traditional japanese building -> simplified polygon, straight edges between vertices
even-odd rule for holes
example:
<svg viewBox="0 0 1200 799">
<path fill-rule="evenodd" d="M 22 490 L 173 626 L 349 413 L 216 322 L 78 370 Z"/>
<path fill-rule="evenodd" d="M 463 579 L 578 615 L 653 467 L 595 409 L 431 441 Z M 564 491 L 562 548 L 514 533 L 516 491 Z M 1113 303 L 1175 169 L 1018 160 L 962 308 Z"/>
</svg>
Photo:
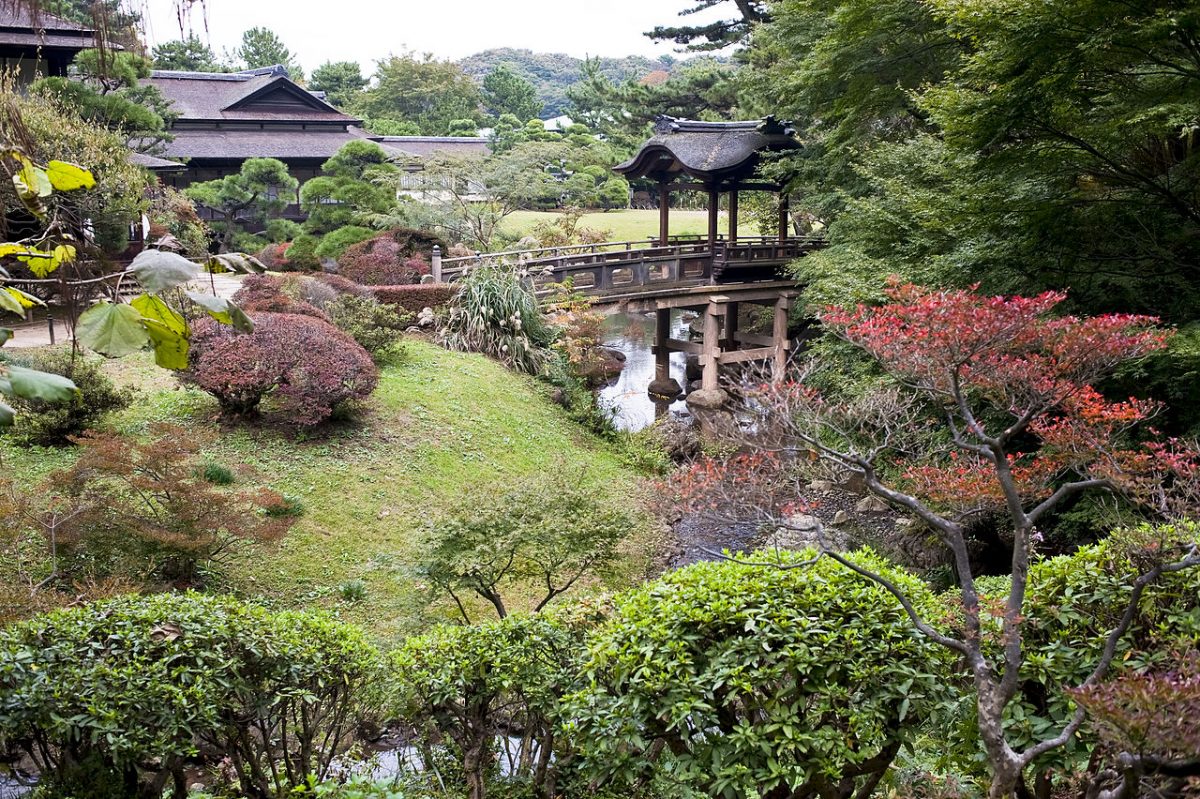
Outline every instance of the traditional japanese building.
<svg viewBox="0 0 1200 799">
<path fill-rule="evenodd" d="M 29 9 L 22 7 L 14 8 L 11 3 L 0 3 L 0 69 L 14 78 L 18 86 L 26 86 L 39 77 L 65 76 L 69 65 L 81 51 L 95 47 L 97 43 L 95 30 L 47 13 L 33 14 Z"/>
<path fill-rule="evenodd" d="M 236 173 L 247 158 L 270 157 L 286 163 L 292 175 L 302 183 L 320 173 L 321 165 L 346 143 L 364 137 L 356 127 L 360 121 L 328 104 L 318 93 L 309 92 L 290 80 L 284 67 L 276 66 L 230 73 L 156 71 L 144 82 L 157 88 L 178 115 L 170 127 L 174 140 L 166 144 L 161 158 L 187 164 L 183 171 L 161 175 L 164 183 L 179 188 Z"/>
</svg>

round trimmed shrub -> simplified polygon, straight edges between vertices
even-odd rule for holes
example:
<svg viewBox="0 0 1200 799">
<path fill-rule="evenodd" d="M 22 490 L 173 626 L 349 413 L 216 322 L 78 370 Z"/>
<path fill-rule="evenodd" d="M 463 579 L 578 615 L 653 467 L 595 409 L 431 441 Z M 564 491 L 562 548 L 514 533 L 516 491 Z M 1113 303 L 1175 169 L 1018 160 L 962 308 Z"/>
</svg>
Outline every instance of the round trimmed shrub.
<svg viewBox="0 0 1200 799">
<path fill-rule="evenodd" d="M 675 572 L 629 595 L 592 640 L 580 692 L 564 714 L 570 738 L 580 742 L 586 768 L 600 779 L 627 786 L 663 774 L 704 796 L 739 797 L 847 795 L 843 787 L 874 785 L 903 745 L 912 741 L 942 696 L 949 657 L 916 630 L 895 598 L 884 589 L 827 557 L 805 566 L 813 551 L 782 555 L 784 568 L 735 562 L 701 563 Z M 900 585 L 917 607 L 929 612 L 937 600 L 921 581 L 864 552 L 849 557 Z M 744 561 L 775 561 L 776 552 L 763 552 Z"/>
<path fill-rule="evenodd" d="M 415 229 L 397 228 L 352 245 L 338 258 L 338 273 L 363 285 L 385 286 L 414 284 L 419 282 L 422 276 L 430 273 L 431 267 L 428 259 L 435 245 L 440 246 L 444 252 L 447 246 L 438 239 Z"/>
<path fill-rule="evenodd" d="M 24 750 L 38 765 L 44 785 L 57 795 L 84 797 L 160 796 L 164 784 L 174 781 L 177 793 L 187 791 L 183 762 L 198 755 L 198 741 L 232 762 L 244 796 L 274 796 L 327 775 L 334 760 L 349 744 L 356 722 L 373 719 L 379 704 L 380 655 L 357 629 L 311 613 L 273 613 L 228 597 L 162 594 L 122 597 L 49 613 L 0 631 L 0 742 Z"/>
<path fill-rule="evenodd" d="M 321 310 L 313 304 L 296 296 L 299 292 L 289 292 L 288 279 L 274 275 L 259 274 L 246 277 L 232 299 L 246 313 L 261 312 L 295 314 L 314 317 L 329 322 L 329 317 Z"/>
<path fill-rule="evenodd" d="M 321 239 L 309 234 L 302 234 L 294 239 L 286 251 L 288 264 L 292 269 L 303 271 L 307 270 L 314 271 L 320 269 L 320 262 L 316 252 Z"/>
<path fill-rule="evenodd" d="M 290 242 L 270 243 L 257 253 L 256 257 L 269 271 L 291 271 L 292 267 L 287 255 L 288 251 L 291 246 Z"/>
<path fill-rule="evenodd" d="M 326 306 L 330 319 L 337 327 L 348 334 L 378 361 L 384 361 L 398 353 L 403 331 L 412 320 L 413 315 L 398 309 L 394 306 L 381 304 L 373 298 L 344 294 Z"/>
<path fill-rule="evenodd" d="M 66 376 L 74 382 L 79 391 L 70 401 L 57 403 L 8 397 L 16 412 L 16 419 L 10 433 L 23 443 L 50 446 L 70 445 L 72 438 L 91 428 L 108 413 L 126 408 L 133 402 L 134 392 L 129 388 L 117 388 L 101 369 L 101 361 L 95 358 L 72 354 L 70 350 L 51 350 L 20 355 L 10 360 L 36 370 Z"/>
<path fill-rule="evenodd" d="M 340 403 L 369 396 L 379 376 L 370 355 L 348 335 L 322 319 L 292 314 L 251 313 L 255 328 L 252 333 L 238 333 L 205 318 L 194 327 L 189 367 L 183 379 L 216 397 L 224 413 L 238 417 L 255 412 L 263 398 L 270 395 L 295 426 L 312 426 L 327 420 Z"/>
<path fill-rule="evenodd" d="M 374 230 L 360 226 L 348 225 L 332 231 L 323 236 L 315 250 L 315 254 L 318 259 L 339 259 L 347 248 L 352 245 L 370 238 L 376 234 Z"/>
</svg>

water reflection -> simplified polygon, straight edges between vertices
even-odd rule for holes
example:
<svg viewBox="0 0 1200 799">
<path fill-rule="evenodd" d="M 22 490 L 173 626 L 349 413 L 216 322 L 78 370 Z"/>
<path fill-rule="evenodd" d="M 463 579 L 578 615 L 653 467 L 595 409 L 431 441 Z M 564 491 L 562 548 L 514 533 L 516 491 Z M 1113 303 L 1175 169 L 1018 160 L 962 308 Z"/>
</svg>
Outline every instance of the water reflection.
<svg viewBox="0 0 1200 799">
<path fill-rule="evenodd" d="M 665 414 L 682 415 L 688 411 L 681 395 L 675 402 L 654 401 L 646 390 L 655 376 L 655 360 L 652 352 L 655 330 L 654 315 L 616 313 L 607 317 L 605 323 L 605 345 L 622 352 L 626 355 L 625 367 L 615 381 L 599 391 L 599 398 L 603 407 L 615 409 L 615 424 L 619 429 L 633 431 L 643 429 Z M 671 353 L 671 376 L 682 386 L 686 386 L 686 353 Z M 679 310 L 672 313 L 671 338 L 686 339 L 688 334 L 688 324 Z"/>
</svg>

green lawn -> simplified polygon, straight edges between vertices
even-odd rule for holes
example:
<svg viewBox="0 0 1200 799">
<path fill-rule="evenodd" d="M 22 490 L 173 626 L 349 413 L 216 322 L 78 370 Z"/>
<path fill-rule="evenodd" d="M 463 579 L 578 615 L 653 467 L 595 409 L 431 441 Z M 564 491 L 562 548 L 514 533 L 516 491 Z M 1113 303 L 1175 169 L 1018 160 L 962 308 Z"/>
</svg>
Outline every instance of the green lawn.
<svg viewBox="0 0 1200 799">
<path fill-rule="evenodd" d="M 482 357 L 449 352 L 423 341 L 408 341 L 405 361 L 384 370 L 363 422 L 320 440 L 303 441 L 271 428 L 220 426 L 215 401 L 199 391 L 177 388 L 172 377 L 140 357 L 109 363 L 117 380 L 146 387 L 136 405 L 114 417 L 114 426 L 126 433 L 144 434 L 153 421 L 175 422 L 219 435 L 204 456 L 234 469 L 242 486 L 265 485 L 302 500 L 306 512 L 280 545 L 244 555 L 228 572 L 228 589 L 282 607 L 323 606 L 366 626 L 385 641 L 409 633 L 428 621 L 421 604 L 421 586 L 412 575 L 410 556 L 421 527 L 456 509 L 468 509 L 523 479 L 543 479 L 556 474 L 577 474 L 608 501 L 636 506 L 644 482 L 608 444 L 585 434 L 547 399 L 541 385 Z M 0 442 L 5 470 L 25 485 L 72 460 L 70 451 L 20 447 Z M 628 585 L 645 574 L 652 544 L 648 521 L 629 539 L 616 585 Z M 341 599 L 337 586 L 356 578 L 368 586 L 365 600 L 354 605 Z"/>
<path fill-rule="evenodd" d="M 657 210 L 629 210 L 602 211 L 590 212 L 582 217 L 581 224 L 588 227 L 612 232 L 606 239 L 614 241 L 629 241 L 657 237 L 659 230 L 659 215 Z M 671 235 L 707 235 L 707 212 L 702 210 L 682 210 L 672 209 L 670 215 Z M 555 212 L 517 211 L 506 218 L 502 228 L 504 232 L 512 236 L 522 236 L 529 232 L 536 223 L 543 221 L 552 221 L 561 215 Z M 753 231 L 739 219 L 739 231 L 744 235 L 752 235 Z M 720 215 L 720 230 L 725 233 L 727 226 L 726 215 L 723 211 Z"/>
</svg>

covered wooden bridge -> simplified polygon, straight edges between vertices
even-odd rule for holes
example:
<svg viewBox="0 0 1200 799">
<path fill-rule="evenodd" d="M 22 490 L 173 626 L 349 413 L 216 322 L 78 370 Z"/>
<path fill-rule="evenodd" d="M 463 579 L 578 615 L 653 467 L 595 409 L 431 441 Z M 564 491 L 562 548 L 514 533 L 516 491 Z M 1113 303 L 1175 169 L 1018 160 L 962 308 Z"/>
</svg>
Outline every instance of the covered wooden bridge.
<svg viewBox="0 0 1200 799">
<path fill-rule="evenodd" d="M 654 133 L 633 158 L 613 169 L 628 179 L 653 181 L 658 191 L 659 235 L 654 241 L 617 242 L 490 254 L 444 260 L 435 254 L 435 277 L 451 280 L 473 262 L 502 256 L 521 260 L 537 284 L 568 281 L 599 303 L 616 303 L 656 313 L 656 377 L 649 392 L 671 398 L 682 391 L 669 372 L 670 352 L 681 351 L 697 354 L 703 366 L 702 389 L 688 395 L 689 405 L 718 407 L 727 399 L 718 384 L 721 365 L 768 359 L 780 376 L 788 354 L 787 316 L 796 293 L 794 284 L 781 271 L 786 264 L 824 245 L 820 239 L 793 236 L 785 187 L 762 179 L 759 168 L 768 156 L 800 148 L 791 128 L 771 117 L 755 121 L 708 122 L 659 117 Z M 776 196 L 778 225 L 774 235 L 747 237 L 738 235 L 739 199 L 743 192 L 770 192 Z M 671 195 L 683 191 L 702 192 L 707 198 L 707 236 L 678 237 L 670 234 Z M 738 330 L 739 306 L 750 302 L 774 308 L 774 322 L 770 337 L 744 334 Z M 678 309 L 696 310 L 704 316 L 702 342 L 688 342 L 669 338 L 671 314 Z M 719 213 L 724 196 L 728 210 L 728 227 L 722 232 Z"/>
</svg>

